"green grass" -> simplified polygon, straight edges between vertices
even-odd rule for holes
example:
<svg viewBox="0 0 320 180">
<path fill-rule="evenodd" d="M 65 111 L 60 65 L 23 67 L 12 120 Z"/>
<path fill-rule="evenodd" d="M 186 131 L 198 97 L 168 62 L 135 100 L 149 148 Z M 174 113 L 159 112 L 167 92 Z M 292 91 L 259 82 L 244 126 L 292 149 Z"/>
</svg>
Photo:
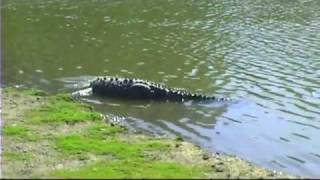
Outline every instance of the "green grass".
<svg viewBox="0 0 320 180">
<path fill-rule="evenodd" d="M 207 169 L 200 167 L 193 167 L 173 162 L 168 162 L 152 159 L 146 152 L 159 152 L 166 153 L 172 150 L 169 142 L 167 141 L 155 139 L 139 140 L 132 142 L 122 139 L 118 135 L 125 131 L 119 127 L 114 127 L 107 124 L 100 123 L 91 126 L 81 134 L 76 134 L 64 136 L 58 136 L 55 140 L 55 146 L 58 151 L 69 157 L 83 157 L 89 153 L 98 156 L 105 155 L 113 158 L 106 161 L 100 161 L 97 163 L 87 165 L 76 170 L 62 170 L 56 171 L 52 174 L 54 177 L 73 178 L 154 178 L 187 178 L 203 176 L 207 171 Z"/>
<path fill-rule="evenodd" d="M 48 97 L 48 102 L 44 105 L 37 109 L 30 111 L 27 115 L 30 119 L 32 123 L 62 123 L 73 124 L 81 122 L 90 121 L 98 121 L 102 119 L 101 115 L 97 112 L 93 112 L 91 107 L 74 101 L 70 96 L 62 94 Z"/>
<path fill-rule="evenodd" d="M 53 177 L 71 178 L 195 178 L 204 177 L 207 170 L 199 167 L 192 167 L 172 162 L 150 161 L 146 161 L 142 159 L 126 159 L 128 160 L 108 161 L 100 162 L 83 167 L 77 170 L 66 170 L 58 171 L 54 172 Z"/>
<path fill-rule="evenodd" d="M 21 125 L 18 125 L 15 124 L 11 125 L 5 125 L 2 130 L 3 131 L 3 135 L 7 137 L 17 138 L 26 140 L 30 141 L 34 141 L 38 139 L 29 129 Z"/>
<path fill-rule="evenodd" d="M 36 89 L 26 89 L 25 91 L 24 89 L 24 94 L 34 96 L 48 96 L 49 94 L 43 91 Z"/>
<path fill-rule="evenodd" d="M 8 152 L 4 152 L 2 155 L 4 158 L 12 161 L 23 161 L 30 160 L 32 157 L 33 156 L 29 153 L 24 153 Z"/>
<path fill-rule="evenodd" d="M 108 124 L 104 123 L 97 123 L 97 124 L 90 126 L 87 130 L 87 135 L 89 138 L 98 139 L 106 139 L 108 137 L 112 136 L 112 137 L 122 132 L 125 132 L 125 129 L 117 126 L 112 126 Z"/>
<path fill-rule="evenodd" d="M 111 155 L 116 156 L 119 158 L 125 158 L 129 156 L 136 156 L 141 152 L 141 148 L 140 147 L 136 145 L 132 145 L 128 143 L 117 140 L 111 139 L 113 140 L 100 140 L 87 138 L 77 135 L 70 135 L 64 137 L 58 138 L 56 139 L 56 143 L 57 149 L 64 153 L 71 155 L 74 154 L 89 153 L 87 152 L 102 155 Z"/>
<path fill-rule="evenodd" d="M 102 123 L 98 123 L 89 127 L 83 134 L 76 134 L 64 136 L 58 136 L 55 140 L 56 148 L 60 151 L 69 155 L 74 155 L 84 153 L 92 153 L 102 155 L 111 155 L 120 158 L 129 158 L 135 156 L 143 156 L 143 151 L 150 150 L 167 150 L 171 147 L 167 142 L 163 142 L 159 140 L 150 140 L 143 142 L 142 141 L 136 142 L 130 142 L 120 139 L 117 135 L 125 130 L 119 127 L 114 127 L 107 124 Z"/>
<path fill-rule="evenodd" d="M 6 136 L 14 136 L 23 137 L 27 135 L 29 130 L 28 129 L 24 127 L 19 125 L 14 124 L 12 125 L 5 125 L 3 129 L 3 134 Z"/>
</svg>

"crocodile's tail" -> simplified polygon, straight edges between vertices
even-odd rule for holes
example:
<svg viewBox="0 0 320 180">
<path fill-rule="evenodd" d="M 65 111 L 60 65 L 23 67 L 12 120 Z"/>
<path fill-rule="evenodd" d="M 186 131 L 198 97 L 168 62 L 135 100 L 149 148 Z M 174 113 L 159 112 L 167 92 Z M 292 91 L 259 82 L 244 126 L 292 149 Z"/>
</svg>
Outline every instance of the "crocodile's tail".
<svg viewBox="0 0 320 180">
<path fill-rule="evenodd" d="M 183 101 L 191 100 L 198 101 L 206 101 L 210 100 L 215 101 L 229 101 L 229 99 L 228 98 L 224 98 L 213 96 L 209 96 L 195 93 L 191 93 L 183 91 L 173 91 L 173 95 L 177 97 Z"/>
</svg>

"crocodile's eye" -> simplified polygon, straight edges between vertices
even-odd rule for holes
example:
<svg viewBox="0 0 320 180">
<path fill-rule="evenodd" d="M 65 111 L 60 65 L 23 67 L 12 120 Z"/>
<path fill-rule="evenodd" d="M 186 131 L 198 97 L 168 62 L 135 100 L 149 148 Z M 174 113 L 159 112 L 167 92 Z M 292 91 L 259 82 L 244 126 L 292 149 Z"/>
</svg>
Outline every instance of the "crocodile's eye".
<svg viewBox="0 0 320 180">
<path fill-rule="evenodd" d="M 113 81 L 113 78 L 111 78 L 110 81 Z"/>
<path fill-rule="evenodd" d="M 129 81 L 126 79 L 124 79 L 124 83 L 127 83 Z"/>
<path fill-rule="evenodd" d="M 102 78 L 105 80 L 106 80 L 106 77 Z"/>
</svg>

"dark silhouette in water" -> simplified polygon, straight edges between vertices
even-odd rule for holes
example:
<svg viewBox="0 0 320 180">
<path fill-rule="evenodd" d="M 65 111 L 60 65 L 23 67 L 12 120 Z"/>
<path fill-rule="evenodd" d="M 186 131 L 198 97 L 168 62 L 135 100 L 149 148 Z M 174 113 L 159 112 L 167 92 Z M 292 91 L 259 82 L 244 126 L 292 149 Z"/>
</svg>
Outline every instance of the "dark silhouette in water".
<svg viewBox="0 0 320 180">
<path fill-rule="evenodd" d="M 181 102 L 190 100 L 199 101 L 205 101 L 209 100 L 218 101 L 224 101 L 228 99 L 222 98 L 217 98 L 213 96 L 209 96 L 198 94 L 196 94 L 176 89 L 172 89 L 161 85 L 154 82 L 150 82 L 145 80 L 113 77 L 104 77 L 102 78 L 98 78 L 90 83 L 90 87 L 92 88 L 92 93 L 93 95 L 109 97 L 113 97 L 127 99 L 155 100 L 156 101 L 168 101 Z"/>
</svg>

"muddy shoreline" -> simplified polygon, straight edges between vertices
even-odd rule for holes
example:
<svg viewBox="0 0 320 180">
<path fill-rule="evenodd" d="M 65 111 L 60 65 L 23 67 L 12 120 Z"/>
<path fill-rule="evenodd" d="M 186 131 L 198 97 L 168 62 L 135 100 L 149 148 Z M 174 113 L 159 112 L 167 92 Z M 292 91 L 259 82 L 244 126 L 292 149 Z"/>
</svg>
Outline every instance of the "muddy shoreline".
<svg viewBox="0 0 320 180">
<path fill-rule="evenodd" d="M 69 95 L 63 94 L 50 95 L 42 91 L 26 89 L 6 88 L 2 90 L 2 118 L 3 122 L 2 139 L 2 178 L 38 178 L 42 177 L 55 178 L 151 178 L 288 178 L 293 177 L 281 173 L 267 170 L 256 166 L 237 157 L 225 155 L 208 153 L 196 146 L 179 138 L 174 139 L 166 138 L 156 138 L 130 132 L 123 127 L 107 123 L 105 119 L 91 107 L 86 104 L 72 99 Z"/>
</svg>

